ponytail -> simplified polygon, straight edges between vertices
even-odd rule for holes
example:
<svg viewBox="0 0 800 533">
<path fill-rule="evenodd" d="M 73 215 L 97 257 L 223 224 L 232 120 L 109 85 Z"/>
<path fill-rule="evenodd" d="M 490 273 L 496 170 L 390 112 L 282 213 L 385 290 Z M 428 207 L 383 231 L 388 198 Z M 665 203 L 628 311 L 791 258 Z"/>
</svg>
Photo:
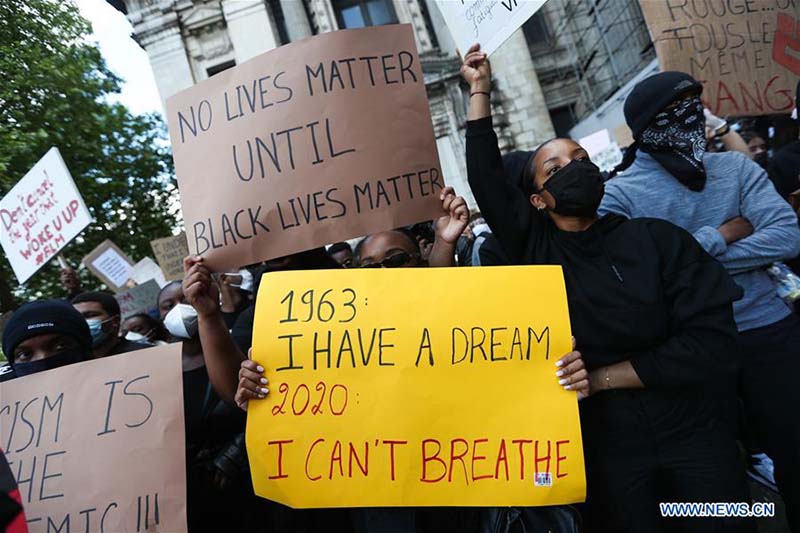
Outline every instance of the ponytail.
<svg viewBox="0 0 800 533">
<path fill-rule="evenodd" d="M 623 159 L 610 173 L 608 179 L 612 179 L 618 174 L 624 171 L 632 165 L 635 160 L 636 156 L 636 152 L 638 149 L 638 141 L 634 141 L 631 145 L 627 147 L 624 154 Z"/>
</svg>

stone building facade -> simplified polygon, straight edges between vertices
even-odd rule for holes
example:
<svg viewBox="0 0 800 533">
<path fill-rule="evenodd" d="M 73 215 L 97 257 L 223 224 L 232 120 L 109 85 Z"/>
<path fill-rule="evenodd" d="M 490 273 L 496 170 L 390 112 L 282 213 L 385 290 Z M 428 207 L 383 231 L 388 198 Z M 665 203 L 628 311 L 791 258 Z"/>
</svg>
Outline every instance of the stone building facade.
<svg viewBox="0 0 800 533">
<path fill-rule="evenodd" d="M 107 0 L 115 7 L 126 14 L 134 29 L 133 37 L 148 54 L 162 100 L 215 74 L 280 45 L 327 31 L 390 23 L 410 23 L 413 27 L 422 65 L 444 178 L 475 207 L 466 180 L 464 153 L 464 132 L 469 89 L 461 81 L 455 45 L 434 2 L 427 0 Z M 524 34 L 519 30 L 492 57 L 497 95 L 493 104 L 503 149 L 529 149 L 555 134 Z"/>
<path fill-rule="evenodd" d="M 635 0 L 550 0 L 524 25 L 523 30 L 529 44 L 530 52 L 556 133 L 561 136 L 566 135 L 590 115 L 609 105 L 620 92 L 626 97 L 625 86 L 643 75 L 652 73 L 656 56 L 639 3 Z M 621 102 L 616 102 L 614 121 L 592 120 L 588 128 L 576 128 L 581 132 L 578 137 L 597 131 L 600 126 L 610 128 L 621 116 L 616 107 L 621 107 Z"/>
<path fill-rule="evenodd" d="M 162 102 L 175 93 L 250 58 L 281 45 L 327 31 L 392 23 L 411 23 L 421 58 L 436 139 L 445 179 L 475 207 L 466 180 L 464 153 L 464 131 L 469 94 L 460 79 L 458 55 L 452 38 L 433 0 L 106 0 L 126 14 L 134 29 L 133 37 L 149 55 Z M 493 110 L 502 150 L 531 149 L 557 133 L 563 134 L 635 73 L 647 57 L 648 39 L 638 3 L 626 0 L 551 0 L 492 56 L 495 87 Z"/>
</svg>

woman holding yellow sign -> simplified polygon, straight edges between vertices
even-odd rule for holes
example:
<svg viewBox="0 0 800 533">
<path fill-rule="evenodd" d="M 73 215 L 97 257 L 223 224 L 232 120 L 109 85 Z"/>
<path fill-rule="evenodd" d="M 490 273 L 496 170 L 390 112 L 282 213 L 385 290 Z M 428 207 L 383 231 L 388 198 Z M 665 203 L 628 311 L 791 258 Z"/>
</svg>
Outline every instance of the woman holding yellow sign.
<svg viewBox="0 0 800 533">
<path fill-rule="evenodd" d="M 662 519 L 659 502 L 748 502 L 743 468 L 733 435 L 725 421 L 736 367 L 736 332 L 731 303 L 741 296 L 741 290 L 688 233 L 665 221 L 647 219 L 631 220 L 612 215 L 599 218 L 596 212 L 604 192 L 603 178 L 582 147 L 570 139 L 553 139 L 541 145 L 535 152 L 524 155 L 513 176 L 504 164 L 492 126 L 490 101 L 492 86 L 489 60 L 477 44 L 469 49 L 461 70 L 470 88 L 466 148 L 469 183 L 483 214 L 513 264 L 562 264 L 567 289 L 573 331 L 589 373 L 590 395 L 580 403 L 588 486 L 586 524 L 591 531 L 661 531 L 668 522 L 683 531 L 753 530 L 753 523 L 734 519 Z"/>
</svg>

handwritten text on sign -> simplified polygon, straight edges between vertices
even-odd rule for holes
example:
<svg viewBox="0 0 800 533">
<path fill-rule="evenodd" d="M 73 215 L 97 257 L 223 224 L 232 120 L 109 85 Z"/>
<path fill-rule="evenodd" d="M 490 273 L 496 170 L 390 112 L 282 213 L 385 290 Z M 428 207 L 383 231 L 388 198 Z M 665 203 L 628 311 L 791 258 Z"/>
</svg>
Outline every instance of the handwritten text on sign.
<svg viewBox="0 0 800 533">
<path fill-rule="evenodd" d="M 150 243 L 156 259 L 163 272 L 165 279 L 169 281 L 182 279 L 184 274 L 183 265 L 183 259 L 189 255 L 185 233 L 181 231 L 180 235 L 153 240 Z"/>
<path fill-rule="evenodd" d="M 127 256 L 123 251 L 110 240 L 106 239 L 85 256 L 82 262 L 92 273 L 116 292 L 122 291 L 126 287 L 134 266 L 133 262 Z"/>
<path fill-rule="evenodd" d="M 58 150 L 54 147 L 50 149 L 18 183 L 0 201 L 0 242 L 19 282 L 24 283 L 92 222 L 91 217 Z"/>
<path fill-rule="evenodd" d="M 443 184 L 421 67 L 410 25 L 391 25 L 323 34 L 275 49 L 199 84 L 167 100 L 171 138 L 190 252 L 206 256 L 208 266 L 215 270 L 241 266 L 373 232 L 430 219 L 440 211 L 438 193 Z"/>
<path fill-rule="evenodd" d="M 476 43 L 480 43 L 483 51 L 490 55 L 496 50 L 542 6 L 546 0 L 437 0 L 436 2 L 462 54 L 466 54 L 469 47 Z"/>
<path fill-rule="evenodd" d="M 185 455 L 182 396 L 180 387 L 174 387 L 181 379 L 180 345 L 170 345 L 58 368 L 0 384 L 0 441 L 18 484 L 31 533 L 63 531 L 164 531 L 175 532 L 186 531 L 185 508 Z"/>
<path fill-rule="evenodd" d="M 704 84 L 703 98 L 711 111 L 719 116 L 758 115 L 789 112 L 793 109 L 796 84 L 800 75 L 800 2 L 796 0 L 741 0 L 729 1 L 707 0 L 639 0 L 658 53 L 661 70 L 686 71 Z"/>
<path fill-rule="evenodd" d="M 560 267 L 501 267 L 489 269 L 409 269 L 269 274 L 258 295 L 253 356 L 266 370 L 271 392 L 265 400 L 249 402 L 247 444 L 254 486 L 259 495 L 295 507 L 552 505 L 583 500 L 585 481 L 576 396 L 561 389 L 555 377 L 555 361 L 572 348 L 564 283 Z M 467 306 L 466 302 L 481 300 L 481 306 Z"/>
</svg>

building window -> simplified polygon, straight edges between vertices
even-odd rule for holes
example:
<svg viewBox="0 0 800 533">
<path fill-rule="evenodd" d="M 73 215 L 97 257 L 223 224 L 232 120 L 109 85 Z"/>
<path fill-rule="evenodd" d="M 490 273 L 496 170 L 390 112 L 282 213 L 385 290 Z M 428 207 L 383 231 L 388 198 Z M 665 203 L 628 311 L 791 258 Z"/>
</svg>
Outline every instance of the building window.
<svg viewBox="0 0 800 533">
<path fill-rule="evenodd" d="M 523 33 L 530 47 L 547 45 L 550 40 L 550 33 L 547 21 L 542 10 L 540 9 L 527 21 L 522 25 Z"/>
<path fill-rule="evenodd" d="M 209 78 L 223 71 L 231 68 L 235 66 L 236 62 L 234 60 L 230 60 L 208 68 L 207 70 L 207 74 Z"/>
<path fill-rule="evenodd" d="M 285 17 L 280 0 L 268 0 L 269 7 L 278 32 L 278 37 L 281 45 L 289 43 L 290 41 L 287 30 Z"/>
<path fill-rule="evenodd" d="M 576 122 L 574 111 L 574 104 L 568 105 L 549 110 L 549 112 L 556 136 L 557 137 L 569 138 L 569 131 L 575 126 Z"/>
<path fill-rule="evenodd" d="M 397 23 L 396 15 L 391 0 L 334 0 L 333 3 L 340 29 L 362 28 L 363 27 Z"/>
<path fill-rule="evenodd" d="M 438 38 L 433 26 L 428 9 L 427 2 L 423 1 L 419 3 L 419 5 L 425 24 L 427 30 L 430 37 L 432 48 L 439 48 Z"/>
</svg>

